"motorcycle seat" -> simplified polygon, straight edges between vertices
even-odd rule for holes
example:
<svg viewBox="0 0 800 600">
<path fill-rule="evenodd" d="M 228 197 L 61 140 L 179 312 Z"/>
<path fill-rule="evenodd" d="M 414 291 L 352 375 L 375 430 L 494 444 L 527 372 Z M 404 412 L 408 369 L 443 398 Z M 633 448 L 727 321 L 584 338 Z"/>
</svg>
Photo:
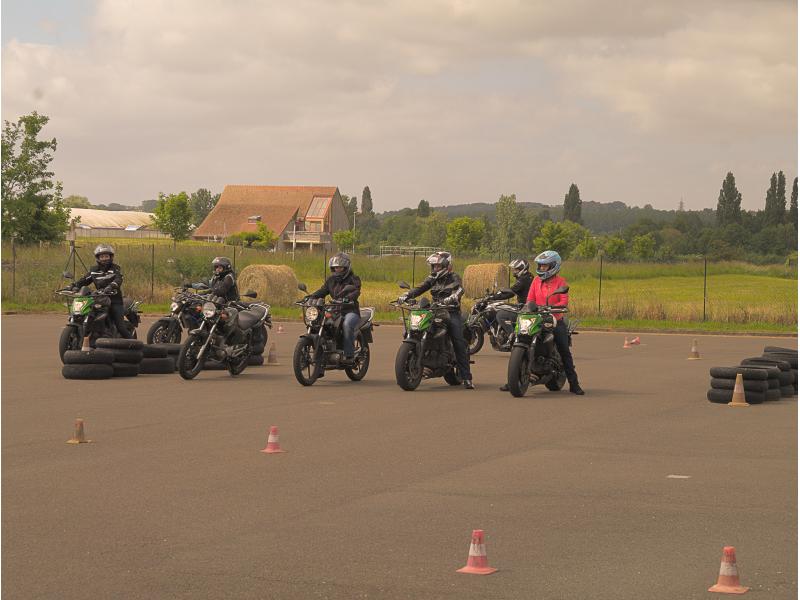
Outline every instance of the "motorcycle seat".
<svg viewBox="0 0 800 600">
<path fill-rule="evenodd" d="M 238 314 L 238 323 L 241 329 L 246 330 L 251 328 L 261 321 L 267 312 L 265 308 L 258 305 L 253 305 L 244 310 L 240 310 Z"/>
</svg>

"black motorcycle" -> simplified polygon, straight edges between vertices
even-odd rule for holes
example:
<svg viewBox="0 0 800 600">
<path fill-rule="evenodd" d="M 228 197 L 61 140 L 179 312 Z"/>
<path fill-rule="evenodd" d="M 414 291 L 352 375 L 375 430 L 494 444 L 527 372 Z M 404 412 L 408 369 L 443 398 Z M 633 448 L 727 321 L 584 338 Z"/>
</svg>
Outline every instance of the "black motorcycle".
<svg viewBox="0 0 800 600">
<path fill-rule="evenodd" d="M 516 322 L 514 340 L 508 365 L 507 380 L 510 393 L 516 397 L 524 396 L 529 386 L 543 384 L 549 391 L 560 391 L 566 382 L 566 374 L 562 359 L 556 347 L 554 332 L 557 322 L 555 314 L 568 312 L 567 308 L 549 306 L 549 300 L 553 295 L 567 293 L 570 287 L 566 286 L 557 289 L 546 298 L 546 305 L 538 306 L 531 302 L 527 304 L 521 309 Z M 571 344 L 571 337 L 575 332 L 575 325 L 571 324 L 568 328 Z"/>
<path fill-rule="evenodd" d="M 93 348 L 97 339 L 103 337 L 121 338 L 113 319 L 109 319 L 109 310 L 111 303 L 111 296 L 101 291 L 93 291 L 87 286 L 82 286 L 79 291 L 69 288 L 56 291 L 57 294 L 66 298 L 65 304 L 69 312 L 69 319 L 60 336 L 58 346 L 59 354 L 62 360 L 65 352 L 69 350 L 81 350 L 84 338 L 89 336 L 89 344 Z M 123 297 L 124 314 L 129 335 L 136 339 L 136 329 L 139 325 L 141 320 L 137 309 L 141 302 Z"/>
<path fill-rule="evenodd" d="M 493 294 L 489 294 L 487 289 L 487 296 L 476 300 L 470 313 L 465 322 L 465 329 L 464 334 L 470 356 L 477 353 L 482 349 L 487 334 L 492 347 L 497 351 L 504 352 L 510 352 L 512 348 L 516 318 L 521 306 L 510 304 L 505 300 L 491 301 Z M 499 291 L 513 294 L 510 288 L 504 288 Z"/>
<path fill-rule="evenodd" d="M 254 331 L 263 326 L 269 314 L 269 306 L 256 303 L 251 304 L 245 309 L 239 309 L 218 296 L 206 300 L 202 307 L 203 319 L 198 327 L 189 331 L 187 339 L 178 353 L 177 368 L 181 377 L 188 380 L 197 376 L 203 369 L 206 360 L 213 359 L 225 364 L 232 377 L 242 373 L 246 367 L 252 351 Z M 255 298 L 256 292 L 247 292 L 245 296 Z"/>
<path fill-rule="evenodd" d="M 183 329 L 189 330 L 197 328 L 202 320 L 202 306 L 205 301 L 205 295 L 209 292 L 207 284 L 197 283 L 190 285 L 186 284 L 176 289 L 171 299 L 170 314 L 157 320 L 149 329 L 146 338 L 148 344 L 161 343 L 180 343 Z"/>
<path fill-rule="evenodd" d="M 344 370 L 349 380 L 358 381 L 364 378 L 368 370 L 370 362 L 370 345 L 373 341 L 372 329 L 378 325 L 373 322 L 374 308 L 360 308 L 360 321 L 357 325 L 354 343 L 355 352 L 352 362 L 345 362 L 343 351 L 343 327 L 344 316 L 342 309 L 354 303 L 346 300 L 334 299 L 327 303 L 324 298 L 307 297 L 295 303 L 302 307 L 304 322 L 308 331 L 299 337 L 293 356 L 293 368 L 296 379 L 302 386 L 311 386 L 329 370 Z M 346 294 L 356 290 L 351 286 L 345 286 L 341 293 Z M 306 284 L 300 283 L 297 288 L 307 293 Z"/>
<path fill-rule="evenodd" d="M 406 391 L 413 391 L 419 386 L 423 378 L 443 377 L 449 385 L 461 385 L 462 380 L 458 373 L 454 349 L 447 331 L 447 322 L 449 318 L 448 305 L 430 302 L 427 297 L 423 297 L 418 304 L 412 298 L 404 303 L 396 302 L 390 303 L 402 310 L 404 327 L 404 339 L 396 355 L 395 370 L 397 384 Z M 401 288 L 406 289 L 410 287 L 406 282 L 398 282 Z"/>
</svg>

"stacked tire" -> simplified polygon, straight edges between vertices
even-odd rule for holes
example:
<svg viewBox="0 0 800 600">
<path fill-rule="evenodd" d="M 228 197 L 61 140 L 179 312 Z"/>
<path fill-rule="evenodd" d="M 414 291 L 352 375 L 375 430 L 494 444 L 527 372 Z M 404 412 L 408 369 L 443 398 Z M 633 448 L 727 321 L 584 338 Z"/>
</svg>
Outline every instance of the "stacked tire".
<svg viewBox="0 0 800 600">
<path fill-rule="evenodd" d="M 143 346 L 142 352 L 144 357 L 139 365 L 139 374 L 172 374 L 175 369 L 175 361 L 169 356 L 166 348 L 151 344 Z"/>
<path fill-rule="evenodd" d="M 67 379 L 84 380 L 95 380 L 108 379 L 114 376 L 113 360 L 114 358 L 113 351 L 105 349 L 93 349 L 88 351 L 76 350 L 69 350 L 64 353 L 63 357 L 62 376 Z"/>
<path fill-rule="evenodd" d="M 770 370 L 770 373 L 776 373 L 777 384 L 774 384 L 773 387 L 777 386 L 780 392 L 780 397 L 791 397 L 796 395 L 796 390 L 793 384 L 793 380 L 790 363 L 786 361 L 771 358 L 767 358 L 763 357 L 753 357 L 744 359 L 741 363 L 743 366 L 747 366 L 755 368 L 766 368 Z"/>
<path fill-rule="evenodd" d="M 177 359 L 182 345 L 178 343 L 157 343 L 145 346 L 153 349 L 153 358 L 161 349 L 166 353 L 166 357 L 172 362 L 172 368 L 170 372 L 173 372 L 177 370 Z M 144 358 L 148 358 L 146 354 Z"/>
<path fill-rule="evenodd" d="M 143 357 L 143 348 L 144 344 L 141 340 L 118 338 L 99 338 L 96 343 L 97 349 L 102 349 L 111 350 L 113 357 L 112 367 L 114 377 L 133 377 L 139 375 L 139 365 L 142 361 Z"/>
<path fill-rule="evenodd" d="M 797 367 L 798 353 L 797 349 L 793 349 L 773 346 L 765 346 L 764 351 L 763 358 L 767 358 L 784 361 L 788 363 L 790 368 L 789 370 L 791 379 L 791 384 L 794 389 L 795 395 L 797 395 L 798 387 L 798 378 Z"/>
<path fill-rule="evenodd" d="M 760 404 L 767 400 L 776 400 L 780 398 L 779 384 L 777 378 L 777 369 L 775 369 L 774 379 L 775 381 L 774 388 L 770 388 L 770 367 L 762 368 L 739 367 L 711 367 L 710 372 L 711 380 L 709 389 L 707 393 L 707 398 L 710 402 L 727 404 L 732 400 L 737 374 L 741 374 L 743 380 L 745 399 L 749 404 Z"/>
</svg>

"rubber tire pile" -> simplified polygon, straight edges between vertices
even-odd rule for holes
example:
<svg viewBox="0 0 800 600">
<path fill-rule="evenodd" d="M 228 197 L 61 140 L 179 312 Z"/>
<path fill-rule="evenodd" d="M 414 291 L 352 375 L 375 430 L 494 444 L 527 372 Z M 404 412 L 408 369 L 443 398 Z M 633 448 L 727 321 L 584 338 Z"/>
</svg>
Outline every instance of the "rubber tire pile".
<svg viewBox="0 0 800 600">
<path fill-rule="evenodd" d="M 88 351 L 74 350 L 65 352 L 63 359 L 62 376 L 67 379 L 107 379 L 113 377 L 124 377 L 137 376 L 139 372 L 139 366 L 143 358 L 142 350 L 143 342 L 134 339 L 112 338 L 98 338 L 96 342 L 96 348 Z"/>
<path fill-rule="evenodd" d="M 169 359 L 171 365 L 168 369 L 166 361 L 163 362 L 163 371 L 158 371 L 161 373 L 174 373 L 177 369 L 177 359 L 182 345 L 178 343 L 157 343 L 146 345 L 145 348 L 155 349 L 151 352 L 156 352 L 163 351 L 167 359 Z"/>
<path fill-rule="evenodd" d="M 727 403 L 731 401 L 737 373 L 742 375 L 746 403 L 759 404 L 769 401 L 778 400 L 782 397 L 797 396 L 798 379 L 797 374 L 797 350 L 782 347 L 766 346 L 761 357 L 744 358 L 738 367 L 714 367 L 710 368 L 711 386 L 707 393 L 707 399 L 714 403 Z"/>
</svg>

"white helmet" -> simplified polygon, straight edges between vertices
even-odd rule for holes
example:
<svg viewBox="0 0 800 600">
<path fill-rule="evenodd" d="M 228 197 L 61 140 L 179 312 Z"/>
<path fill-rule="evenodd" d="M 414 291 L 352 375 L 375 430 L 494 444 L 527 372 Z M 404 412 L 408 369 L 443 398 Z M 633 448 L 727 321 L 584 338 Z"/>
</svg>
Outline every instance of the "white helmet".
<svg viewBox="0 0 800 600">
<path fill-rule="evenodd" d="M 431 272 L 430 273 L 433 278 L 436 279 L 453 270 L 451 253 L 444 251 L 440 251 L 432 254 L 428 257 L 426 262 L 430 265 Z M 440 266 L 440 269 L 435 269 L 434 266 Z"/>
<path fill-rule="evenodd" d="M 550 250 L 546 250 L 540 254 L 535 258 L 536 268 L 536 272 L 540 279 L 545 280 L 557 274 L 560 270 L 562 260 L 560 256 L 556 251 Z"/>
</svg>

